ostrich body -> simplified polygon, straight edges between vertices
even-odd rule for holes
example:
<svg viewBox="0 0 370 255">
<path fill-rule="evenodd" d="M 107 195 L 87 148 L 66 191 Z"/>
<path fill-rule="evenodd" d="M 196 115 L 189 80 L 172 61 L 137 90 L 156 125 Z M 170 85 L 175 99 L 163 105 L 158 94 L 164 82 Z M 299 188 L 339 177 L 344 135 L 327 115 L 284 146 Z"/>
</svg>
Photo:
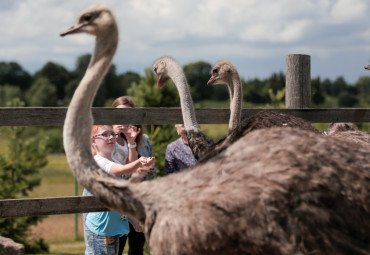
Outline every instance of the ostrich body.
<svg viewBox="0 0 370 255">
<path fill-rule="evenodd" d="M 273 128 L 266 130 L 258 130 L 243 137 L 207 163 L 197 165 L 193 170 L 189 169 L 182 172 L 148 182 L 135 183 L 116 179 L 98 168 L 91 154 L 90 144 L 91 104 L 98 86 L 110 64 L 117 44 L 118 36 L 117 28 L 111 13 L 105 6 L 94 5 L 81 14 L 75 26 L 63 34 L 85 32 L 93 34 L 97 37 L 95 49 L 91 62 L 70 103 L 64 126 L 64 145 L 68 162 L 78 181 L 89 190 L 104 204 L 111 209 L 135 217 L 144 223 L 146 236 L 152 255 L 221 254 L 368 254 L 370 250 L 368 231 L 370 227 L 370 178 L 368 150 L 360 146 L 354 147 L 351 142 L 323 136 L 317 136 L 309 132 L 286 128 Z"/>
</svg>

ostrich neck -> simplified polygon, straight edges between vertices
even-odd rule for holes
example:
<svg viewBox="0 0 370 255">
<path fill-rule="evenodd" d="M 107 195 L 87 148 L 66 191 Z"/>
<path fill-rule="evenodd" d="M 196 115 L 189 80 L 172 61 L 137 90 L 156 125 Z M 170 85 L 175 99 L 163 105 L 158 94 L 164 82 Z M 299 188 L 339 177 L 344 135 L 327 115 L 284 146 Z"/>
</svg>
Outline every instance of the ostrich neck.
<svg viewBox="0 0 370 255">
<path fill-rule="evenodd" d="M 132 215 L 143 221 L 145 220 L 145 212 L 142 204 L 136 196 L 141 196 L 137 190 L 135 185 L 129 185 L 129 183 L 122 183 L 121 188 L 117 191 L 108 184 L 115 180 L 98 167 L 91 153 L 91 128 L 93 124 L 93 120 L 91 110 L 92 103 L 97 90 L 104 76 L 109 68 L 117 47 L 118 41 L 118 32 L 110 31 L 109 34 L 102 35 L 97 37 L 94 51 L 89 65 L 84 76 L 74 94 L 67 112 L 63 132 L 63 141 L 67 159 L 71 168 L 79 183 L 90 191 L 101 201 L 112 209 L 120 212 L 124 209 L 127 214 Z M 116 196 L 119 191 L 120 196 Z"/>
<path fill-rule="evenodd" d="M 179 94 L 182 113 L 184 124 L 185 130 L 189 131 L 187 130 L 200 131 L 199 126 L 196 119 L 194 106 L 188 84 L 185 76 L 180 66 L 174 65 L 173 63 L 171 70 L 173 70 L 172 76 L 170 73 L 170 76 L 177 88 Z"/>
<path fill-rule="evenodd" d="M 231 99 L 230 106 L 230 112 L 229 127 L 229 131 L 233 130 L 234 129 L 240 124 L 241 120 L 242 100 L 242 85 L 239 76 L 234 74 L 232 77 L 231 83 L 234 85 L 228 86 L 230 94 L 230 101 Z"/>
<path fill-rule="evenodd" d="M 97 37 L 94 51 L 88 68 L 84 76 L 76 90 L 71 101 L 67 112 L 63 131 L 64 143 L 67 158 L 77 178 L 80 176 L 82 171 L 77 171 L 77 169 L 89 169 L 93 165 L 94 160 L 91 155 L 91 144 L 90 139 L 91 133 L 91 129 L 93 122 L 91 111 L 92 103 L 97 90 L 102 80 L 110 65 L 116 49 L 117 47 L 117 39 L 113 40 L 110 36 L 111 41 L 108 44 L 106 40 L 99 40 Z M 82 185 L 86 187 L 90 184 L 86 182 L 88 178 L 80 178 L 79 180 Z"/>
</svg>

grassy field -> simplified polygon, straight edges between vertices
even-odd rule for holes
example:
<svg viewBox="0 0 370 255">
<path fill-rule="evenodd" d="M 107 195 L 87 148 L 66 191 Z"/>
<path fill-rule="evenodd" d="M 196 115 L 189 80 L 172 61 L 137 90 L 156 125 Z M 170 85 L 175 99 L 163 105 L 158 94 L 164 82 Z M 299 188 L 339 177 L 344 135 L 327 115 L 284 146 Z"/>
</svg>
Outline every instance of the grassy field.
<svg viewBox="0 0 370 255">
<path fill-rule="evenodd" d="M 77 227 L 77 237 L 75 234 L 75 214 L 69 214 L 67 215 L 51 215 L 44 219 L 31 229 L 31 234 L 30 238 L 43 238 L 48 244 L 50 248 L 50 254 L 57 255 L 82 255 L 85 251 L 85 245 L 83 239 L 83 231 L 82 214 L 78 214 Z M 48 156 L 48 165 L 40 170 L 40 173 L 42 177 L 41 185 L 34 190 L 30 195 L 30 197 L 49 197 L 72 196 L 74 195 L 74 178 L 66 160 L 65 154 L 52 154 Z M 81 195 L 83 190 L 82 186 L 78 185 L 78 194 Z M 128 245 L 126 244 L 124 254 L 127 254 Z"/>
<path fill-rule="evenodd" d="M 31 232 L 32 234 L 30 238 L 43 238 L 50 245 L 50 254 L 60 255 L 79 254 L 84 254 L 85 248 L 83 237 L 82 215 L 78 214 L 78 228 L 77 237 L 75 234 L 75 217 L 72 213 L 68 215 L 53 215 L 49 216 L 32 228 Z M 40 173 L 42 177 L 41 185 L 32 191 L 31 197 L 49 197 L 72 196 L 74 195 L 74 178 L 70 170 L 64 154 L 53 154 L 48 156 L 48 165 L 40 170 Z M 78 194 L 82 193 L 83 188 L 78 185 Z"/>
</svg>

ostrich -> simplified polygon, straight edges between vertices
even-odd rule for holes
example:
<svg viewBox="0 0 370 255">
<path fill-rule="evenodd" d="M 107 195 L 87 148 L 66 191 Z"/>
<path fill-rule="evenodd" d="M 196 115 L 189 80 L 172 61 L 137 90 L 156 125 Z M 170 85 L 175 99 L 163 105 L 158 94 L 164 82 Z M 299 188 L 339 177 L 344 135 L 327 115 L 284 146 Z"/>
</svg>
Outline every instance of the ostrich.
<svg viewBox="0 0 370 255">
<path fill-rule="evenodd" d="M 207 83 L 208 86 L 219 84 L 226 84 L 228 88 L 230 96 L 230 110 L 229 129 L 229 133 L 240 125 L 241 120 L 242 104 L 242 96 L 243 98 L 242 86 L 240 78 L 236 68 L 227 60 L 221 60 L 214 65 L 211 71 L 212 76 Z"/>
<path fill-rule="evenodd" d="M 368 65 L 364 67 L 365 69 L 370 70 L 370 65 Z"/>
<path fill-rule="evenodd" d="M 194 157 L 198 160 L 204 156 L 209 149 L 213 147 L 212 142 L 201 132 L 195 116 L 195 111 L 192 99 L 187 81 L 184 73 L 180 65 L 173 59 L 170 57 L 167 56 L 157 59 L 153 65 L 153 71 L 157 74 L 158 82 L 158 88 L 162 88 L 169 79 L 172 79 L 174 83 L 177 88 L 179 94 L 182 113 L 184 125 L 187 135 L 189 145 L 193 153 Z"/>
<path fill-rule="evenodd" d="M 359 145 L 366 146 L 369 150 L 370 148 L 370 133 L 359 131 L 357 127 L 354 124 L 350 123 L 331 123 L 328 128 L 327 131 L 328 136 L 331 136 L 349 140 Z"/>
<path fill-rule="evenodd" d="M 206 85 L 226 84 L 229 90 L 231 102 L 230 107 L 229 134 L 218 142 L 214 144 L 208 143 L 204 135 L 200 131 L 196 120 L 194 106 L 192 102 L 190 91 L 185 76 L 181 67 L 172 57 L 165 56 L 158 59 L 153 65 L 153 69 L 158 77 L 158 88 L 163 87 L 167 80 L 172 79 L 179 92 L 182 112 L 184 120 L 184 124 L 187 134 L 190 146 L 196 159 L 201 162 L 206 161 L 218 154 L 243 136 L 254 130 L 276 126 L 285 127 L 294 127 L 316 133 L 321 133 L 309 123 L 300 118 L 293 116 L 281 113 L 266 111 L 260 111 L 241 122 L 242 98 L 242 86 L 237 69 L 228 60 L 222 60 L 216 63 L 211 72 L 212 76 Z"/>
<path fill-rule="evenodd" d="M 67 112 L 63 132 L 63 142 L 70 167 L 79 182 L 94 194 L 98 200 L 111 209 L 135 217 L 144 223 L 146 236 L 152 255 L 221 254 L 368 254 L 370 250 L 368 230 L 370 226 L 370 162 L 367 149 L 339 139 L 315 135 L 306 131 L 286 128 L 275 128 L 255 131 L 240 139 L 212 160 L 185 171 L 148 182 L 133 183 L 129 181 L 116 179 L 98 168 L 91 154 L 90 143 L 90 128 L 92 124 L 91 105 L 96 91 L 112 60 L 118 41 L 118 30 L 111 11 L 103 5 L 93 5 L 81 13 L 74 26 L 61 35 L 88 33 L 96 36 L 94 53 L 84 76 L 74 94 Z"/>
</svg>

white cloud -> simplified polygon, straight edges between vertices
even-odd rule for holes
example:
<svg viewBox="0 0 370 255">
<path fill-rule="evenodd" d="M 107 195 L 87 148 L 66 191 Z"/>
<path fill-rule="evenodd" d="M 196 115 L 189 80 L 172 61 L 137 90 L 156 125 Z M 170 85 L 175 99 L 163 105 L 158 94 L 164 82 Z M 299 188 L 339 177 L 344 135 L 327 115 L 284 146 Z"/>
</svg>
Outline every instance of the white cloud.
<svg viewBox="0 0 370 255">
<path fill-rule="evenodd" d="M 128 0 L 124 1 L 101 0 L 112 8 L 118 22 L 120 31 L 120 43 L 115 61 L 119 71 L 136 69 L 135 71 L 142 72 L 143 68 L 151 65 L 156 58 L 162 55 L 171 55 L 183 63 L 202 59 L 210 62 L 225 58 L 247 63 L 259 59 L 276 63 L 276 59 L 284 59 L 286 54 L 293 52 L 311 54 L 313 58 L 329 59 L 346 52 L 355 52 L 364 54 L 364 63 L 369 58 L 370 30 L 367 25 L 370 11 L 368 0 L 277 0 L 226 0 L 150 0 Z M 0 31 L 2 39 L 0 41 L 0 61 L 14 60 L 20 63 L 26 62 L 29 68 L 38 69 L 44 64 L 45 59 L 67 65 L 71 68 L 77 57 L 91 51 L 94 41 L 90 36 L 78 35 L 60 39 L 59 33 L 71 26 L 81 11 L 92 3 L 88 0 L 73 1 L 49 0 L 16 0 L 12 1 L 0 2 Z M 321 69 L 324 77 L 325 66 Z M 268 74 L 271 70 L 262 70 Z"/>
<path fill-rule="evenodd" d="M 368 8 L 368 1 L 366 0 L 338 0 L 333 6 L 333 7 L 330 13 L 332 18 L 334 22 L 341 23 L 356 21 L 357 20 L 365 15 L 366 15 Z"/>
</svg>

